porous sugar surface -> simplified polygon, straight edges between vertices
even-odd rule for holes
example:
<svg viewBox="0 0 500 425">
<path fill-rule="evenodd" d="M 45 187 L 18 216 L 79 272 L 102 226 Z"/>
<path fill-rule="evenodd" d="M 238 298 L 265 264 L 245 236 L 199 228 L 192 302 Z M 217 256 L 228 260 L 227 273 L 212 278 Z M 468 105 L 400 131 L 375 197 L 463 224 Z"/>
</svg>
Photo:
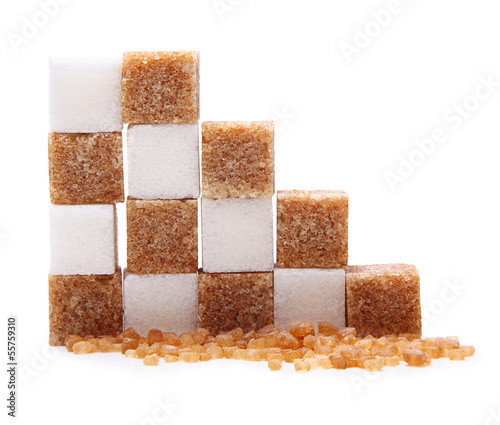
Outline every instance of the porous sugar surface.
<svg viewBox="0 0 500 425">
<path fill-rule="evenodd" d="M 198 298 L 199 310 L 199 326 L 206 328 L 213 333 L 218 333 L 239 327 L 245 332 L 254 331 L 273 323 L 273 273 L 199 273 L 199 288 Z"/>
<path fill-rule="evenodd" d="M 196 273 L 198 269 L 198 225 L 197 200 L 139 200 L 127 199 L 127 266 L 130 273 L 144 274 L 189 273 Z"/>
<path fill-rule="evenodd" d="M 111 204 L 124 201 L 124 187 L 122 141 L 121 132 L 101 133 L 60 133 L 50 132 L 49 137 L 48 149 L 49 157 L 49 171 L 50 199 L 53 204 Z"/>
<path fill-rule="evenodd" d="M 199 52 L 189 51 L 173 51 L 169 52 L 127 52 L 123 54 L 122 75 L 122 111 L 123 121 L 130 124 L 167 124 L 196 123 L 199 118 Z"/>
<path fill-rule="evenodd" d="M 293 190 L 291 191 L 278 191 L 277 196 L 277 261 L 278 267 L 287 268 L 335 268 L 347 265 L 348 255 L 348 195 L 342 191 L 311 191 Z"/>
<path fill-rule="evenodd" d="M 78 335 L 82 337 L 89 335 L 102 336 L 106 335 L 117 336 L 122 330 L 122 285 L 121 270 L 117 269 L 113 275 L 49 275 L 49 328 L 50 334 L 49 341 L 50 345 L 64 345 L 66 337 L 70 335 Z"/>
<path fill-rule="evenodd" d="M 418 270 L 412 265 L 400 264 L 388 264 L 383 265 L 351 266 L 345 267 L 346 273 L 346 290 L 347 322 L 349 327 L 355 327 L 360 335 L 372 335 L 377 337 L 387 334 L 397 334 L 408 333 L 421 335 L 421 321 L 420 283 Z"/>
<path fill-rule="evenodd" d="M 252 121 L 250 122 L 203 122 L 202 127 L 202 197 L 207 198 L 271 198 L 274 193 L 274 123 L 270 121 Z"/>
</svg>

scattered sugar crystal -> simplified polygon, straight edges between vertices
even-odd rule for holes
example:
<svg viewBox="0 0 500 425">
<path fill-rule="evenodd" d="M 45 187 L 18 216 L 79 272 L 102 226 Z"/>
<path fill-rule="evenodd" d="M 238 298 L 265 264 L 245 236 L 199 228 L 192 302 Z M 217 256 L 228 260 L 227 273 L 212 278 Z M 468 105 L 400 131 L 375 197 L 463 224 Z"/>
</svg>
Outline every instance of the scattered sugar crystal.
<svg viewBox="0 0 500 425">
<path fill-rule="evenodd" d="M 448 352 L 448 356 L 450 359 L 451 360 L 464 360 L 466 356 L 466 350 L 459 348 L 461 349 L 453 349 Z"/>
<path fill-rule="evenodd" d="M 314 324 L 312 322 L 304 321 L 297 321 L 299 322 L 294 322 L 290 324 L 290 332 L 295 338 L 300 339 L 304 339 L 306 336 L 315 334 Z"/>
<path fill-rule="evenodd" d="M 319 321 L 327 321 L 339 328 L 344 328 L 345 324 L 345 272 L 341 269 L 287 269 L 275 268 L 274 273 L 274 303 L 275 325 L 286 326 L 292 322 L 305 320 L 315 323 Z"/>
<path fill-rule="evenodd" d="M 90 354 L 92 350 L 91 344 L 87 341 L 82 341 L 75 343 L 73 346 L 73 352 L 76 354 Z"/>
<path fill-rule="evenodd" d="M 150 354 L 152 355 L 147 355 L 143 360 L 144 365 L 149 366 L 157 366 L 159 362 L 159 356 L 156 354 Z"/>
<path fill-rule="evenodd" d="M 384 367 L 385 363 L 383 358 L 379 358 L 375 359 L 368 359 L 364 360 L 363 365 L 364 369 L 365 369 L 372 372 L 375 371 L 379 371 Z"/>
<path fill-rule="evenodd" d="M 329 359 L 334 369 L 346 369 L 347 366 L 346 363 L 345 359 L 341 356 L 337 354 L 333 354 L 329 356 Z"/>
<path fill-rule="evenodd" d="M 347 265 L 348 255 L 348 198 L 346 193 L 341 191 L 297 191 L 278 191 L 277 198 L 277 261 L 278 267 L 295 268 L 333 268 Z"/>
<path fill-rule="evenodd" d="M 177 356 L 170 355 L 166 355 L 163 357 L 166 363 L 172 363 L 177 362 L 179 361 L 179 357 Z"/>
<path fill-rule="evenodd" d="M 151 345 L 158 342 L 164 342 L 163 336 L 163 332 L 161 330 L 157 329 L 150 329 L 147 334 L 148 344 Z"/>
<path fill-rule="evenodd" d="M 124 281 L 124 319 L 125 327 L 133 326 L 140 334 L 144 335 L 153 328 L 180 333 L 190 331 L 197 327 L 197 274 L 165 274 L 139 275 L 126 273 Z M 173 342 L 164 340 L 168 345 Z"/>
<path fill-rule="evenodd" d="M 371 335 L 378 337 L 389 334 L 398 334 L 409 333 L 417 335 L 421 334 L 420 286 L 418 270 L 413 266 L 402 264 L 390 264 L 388 265 L 354 266 L 346 266 L 346 290 L 347 322 L 350 327 L 354 327 L 360 336 Z"/>
<path fill-rule="evenodd" d="M 122 142 L 121 132 L 95 133 L 60 133 L 50 132 L 48 144 L 50 197 L 53 204 L 111 204 L 124 201 L 124 188 Z"/>
<path fill-rule="evenodd" d="M 49 341 L 50 345 L 64 345 L 65 339 L 68 335 L 78 335 L 82 337 L 89 334 L 102 335 L 118 335 L 122 330 L 122 281 L 121 270 L 117 269 L 113 275 L 90 275 L 86 276 L 78 275 L 49 275 L 49 326 L 50 334 Z"/>
<path fill-rule="evenodd" d="M 475 351 L 475 348 L 472 346 L 462 346 L 461 348 L 465 351 L 465 355 L 467 356 L 471 356 L 474 355 Z"/>
<path fill-rule="evenodd" d="M 199 118 L 199 52 L 187 51 L 177 52 L 127 52 L 123 54 L 122 93 L 123 121 L 130 124 L 165 124 L 196 123 Z"/>
<path fill-rule="evenodd" d="M 68 352 L 72 352 L 73 350 L 73 346 L 75 343 L 83 341 L 83 339 L 81 336 L 75 335 L 67 335 L 64 341 L 64 345 L 65 345 Z"/>
<path fill-rule="evenodd" d="M 183 361 L 187 363 L 194 363 L 198 362 L 200 358 L 200 354 L 196 352 L 181 352 L 179 355 L 179 360 Z"/>
<path fill-rule="evenodd" d="M 295 359 L 294 362 L 294 367 L 296 372 L 306 372 L 310 371 L 310 363 L 301 359 Z"/>
<path fill-rule="evenodd" d="M 272 360 L 268 360 L 268 366 L 271 371 L 277 371 L 281 370 L 282 366 L 282 362 L 280 360 L 276 359 L 270 359 Z"/>
<path fill-rule="evenodd" d="M 128 184 L 128 194 L 131 198 L 142 199 L 176 199 L 197 198 L 200 192 L 199 173 L 199 143 L 198 124 L 164 124 L 160 125 L 130 125 L 127 130 Z"/>
<path fill-rule="evenodd" d="M 137 355 L 136 350 L 132 349 L 127 349 L 124 354 L 125 354 L 125 357 L 130 358 L 137 358 Z"/>
<path fill-rule="evenodd" d="M 198 227 L 197 200 L 137 200 L 127 199 L 127 264 L 129 273 L 151 274 L 182 273 L 195 273 L 198 269 Z"/>
<path fill-rule="evenodd" d="M 203 268 L 206 273 L 251 272 L 272 271 L 274 262 L 273 243 L 273 212 L 272 199 L 204 199 L 201 204 L 202 208 L 202 232 Z"/>
<path fill-rule="evenodd" d="M 127 350 L 136 350 L 139 346 L 139 340 L 131 338 L 126 338 L 122 341 L 121 346 L 121 350 L 122 354 L 125 354 Z"/>
<path fill-rule="evenodd" d="M 122 131 L 121 93 L 121 58 L 85 58 L 55 57 L 49 59 L 49 92 L 50 126 L 51 130 L 62 133 L 82 133 Z"/>
<path fill-rule="evenodd" d="M 245 331 L 256 330 L 273 323 L 273 282 L 272 273 L 224 273 L 218 274 L 200 273 L 198 285 L 199 289 L 199 317 L 200 325 L 215 334 L 222 332 L 228 332 L 236 327 L 240 327 Z"/>
<path fill-rule="evenodd" d="M 427 360 L 427 355 L 423 351 L 416 349 L 408 349 L 403 352 L 403 360 L 411 366 L 421 366 L 426 364 Z"/>
<path fill-rule="evenodd" d="M 202 127 L 202 197 L 207 198 L 271 198 L 274 193 L 274 123 L 270 121 L 254 121 L 252 122 L 203 122 Z"/>
<path fill-rule="evenodd" d="M 112 275 L 115 271 L 117 261 L 116 224 L 116 213 L 114 205 L 51 205 L 49 210 L 50 230 L 50 275 Z"/>
</svg>

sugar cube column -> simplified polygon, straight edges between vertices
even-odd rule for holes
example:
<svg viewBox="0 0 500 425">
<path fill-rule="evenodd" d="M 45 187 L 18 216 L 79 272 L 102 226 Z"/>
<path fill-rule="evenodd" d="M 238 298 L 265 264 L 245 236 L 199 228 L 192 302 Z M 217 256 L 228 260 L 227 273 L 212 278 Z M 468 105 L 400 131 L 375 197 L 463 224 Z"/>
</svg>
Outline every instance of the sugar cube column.
<svg viewBox="0 0 500 425">
<path fill-rule="evenodd" d="M 52 204 L 49 211 L 50 223 L 51 262 L 49 280 L 49 302 L 50 344 L 55 345 L 63 344 L 66 336 L 70 334 L 87 335 L 119 334 L 122 329 L 122 279 L 117 260 L 116 203 L 124 201 L 121 104 L 121 61 L 117 58 L 52 58 L 49 65 L 50 83 L 50 131 L 48 143 L 50 198 Z"/>
<path fill-rule="evenodd" d="M 328 321 L 340 328 L 345 327 L 345 271 L 341 268 L 347 265 L 348 251 L 348 197 L 343 191 L 278 191 L 277 202 L 277 267 L 274 272 L 275 298 L 275 324 L 285 326 L 294 321 Z"/>
<path fill-rule="evenodd" d="M 199 323 L 213 332 L 224 331 L 239 326 L 246 332 L 273 323 L 273 295 L 272 272 L 274 260 L 273 214 L 274 176 L 274 123 L 267 121 L 252 121 L 248 122 L 203 122 L 202 127 L 202 195 L 201 205 L 202 233 L 202 253 L 203 273 L 199 277 Z"/>
<path fill-rule="evenodd" d="M 128 52 L 123 55 L 122 92 L 123 121 L 127 123 L 128 172 L 127 227 L 127 270 L 124 281 L 124 303 L 125 327 L 132 327 L 142 335 L 152 328 L 181 333 L 193 330 L 197 324 L 198 217 L 199 173 L 199 52 Z"/>
</svg>

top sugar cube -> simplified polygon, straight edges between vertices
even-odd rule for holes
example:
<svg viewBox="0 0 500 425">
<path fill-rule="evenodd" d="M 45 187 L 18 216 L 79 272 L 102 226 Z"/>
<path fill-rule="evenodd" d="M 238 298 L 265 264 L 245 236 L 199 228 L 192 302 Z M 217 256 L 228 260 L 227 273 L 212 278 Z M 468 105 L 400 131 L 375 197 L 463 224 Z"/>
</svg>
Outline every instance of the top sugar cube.
<svg viewBox="0 0 500 425">
<path fill-rule="evenodd" d="M 50 129 L 58 133 L 80 133 L 113 132 L 122 131 L 121 102 L 121 59 L 117 58 L 51 58 L 49 62 Z"/>
<path fill-rule="evenodd" d="M 130 124 L 163 124 L 196 123 L 199 118 L 199 52 L 187 51 L 180 52 L 126 52 L 123 57 L 122 72 L 122 111 L 123 121 Z"/>
<path fill-rule="evenodd" d="M 203 122 L 202 127 L 202 196 L 206 198 L 271 198 L 274 193 L 274 121 L 254 121 L 252 122 Z"/>
</svg>

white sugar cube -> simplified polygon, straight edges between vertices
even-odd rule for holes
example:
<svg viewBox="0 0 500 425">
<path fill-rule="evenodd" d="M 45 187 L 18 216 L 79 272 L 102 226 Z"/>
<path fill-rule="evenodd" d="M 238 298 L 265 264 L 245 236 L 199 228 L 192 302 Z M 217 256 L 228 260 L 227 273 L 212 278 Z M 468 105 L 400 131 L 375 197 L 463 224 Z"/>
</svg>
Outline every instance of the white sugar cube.
<svg viewBox="0 0 500 425">
<path fill-rule="evenodd" d="M 114 205 L 52 205 L 49 210 L 50 230 L 50 275 L 68 275 L 113 274 L 117 263 L 116 224 L 116 214 Z"/>
<path fill-rule="evenodd" d="M 121 58 L 65 58 L 51 58 L 49 62 L 49 84 L 50 126 L 51 130 L 60 133 L 85 133 L 122 131 L 121 102 Z"/>
<path fill-rule="evenodd" d="M 271 198 L 261 199 L 212 199 L 202 198 L 202 254 L 203 270 L 208 273 L 231 272 L 249 272 L 272 271 L 274 262 L 273 241 L 273 207 Z"/>
<path fill-rule="evenodd" d="M 141 335 L 145 336 L 150 329 L 159 329 L 165 332 L 174 332 L 179 335 L 183 333 L 193 331 L 197 326 L 198 303 L 197 299 L 198 287 L 198 278 L 196 273 L 176 274 L 152 274 L 142 275 L 125 273 L 123 295 L 124 311 L 124 329 L 132 327 Z"/>
<path fill-rule="evenodd" d="M 318 321 L 327 321 L 341 329 L 345 327 L 345 271 L 341 269 L 292 269 L 276 268 L 274 272 L 274 310 L 275 326 L 287 326 L 294 321 L 311 321 L 316 325 Z"/>
<path fill-rule="evenodd" d="M 133 125 L 128 127 L 127 135 L 128 145 L 128 188 L 130 197 L 140 199 L 174 199 L 197 198 L 200 190 L 199 177 L 199 135 L 198 124 L 160 124 L 156 125 Z"/>
</svg>

